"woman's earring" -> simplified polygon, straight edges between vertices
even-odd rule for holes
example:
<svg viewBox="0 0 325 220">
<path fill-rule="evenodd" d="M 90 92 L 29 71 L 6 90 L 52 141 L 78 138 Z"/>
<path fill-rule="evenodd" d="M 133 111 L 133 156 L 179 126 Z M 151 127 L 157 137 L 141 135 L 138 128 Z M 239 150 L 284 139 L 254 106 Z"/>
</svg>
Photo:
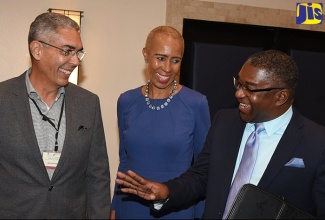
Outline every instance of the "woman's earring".
<svg viewBox="0 0 325 220">
<path fill-rule="evenodd" d="M 145 60 L 145 63 L 148 63 L 148 60 Z"/>
</svg>

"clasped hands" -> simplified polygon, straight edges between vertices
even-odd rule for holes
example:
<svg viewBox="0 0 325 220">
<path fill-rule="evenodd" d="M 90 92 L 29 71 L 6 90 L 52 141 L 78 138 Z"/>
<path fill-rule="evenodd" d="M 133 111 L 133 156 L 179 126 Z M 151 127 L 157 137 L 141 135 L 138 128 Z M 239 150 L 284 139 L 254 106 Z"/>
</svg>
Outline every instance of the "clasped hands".
<svg viewBox="0 0 325 220">
<path fill-rule="evenodd" d="M 122 186 L 121 189 L 122 192 L 136 195 L 147 200 L 156 201 L 162 201 L 168 199 L 169 195 L 169 191 L 168 187 L 164 184 L 148 180 L 141 176 L 130 170 L 128 170 L 127 173 L 117 172 L 117 174 L 118 178 L 114 181 L 118 184 Z"/>
</svg>

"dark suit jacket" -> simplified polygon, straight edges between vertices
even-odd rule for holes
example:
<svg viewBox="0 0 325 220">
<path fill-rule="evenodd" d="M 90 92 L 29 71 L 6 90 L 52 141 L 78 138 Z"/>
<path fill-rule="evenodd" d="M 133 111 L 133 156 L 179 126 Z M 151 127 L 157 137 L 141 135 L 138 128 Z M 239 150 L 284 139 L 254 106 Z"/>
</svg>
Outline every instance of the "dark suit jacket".
<svg viewBox="0 0 325 220">
<path fill-rule="evenodd" d="M 277 196 L 282 196 L 288 202 L 307 212 L 320 218 L 325 218 L 325 128 L 307 119 L 293 109 L 293 116 L 280 141 L 258 185 L 259 187 Z M 206 196 L 206 204 L 203 218 L 210 219 L 222 218 L 230 188 L 232 178 L 238 152 L 245 126 L 244 122 L 240 120 L 238 109 L 222 110 L 217 113 L 214 119 L 206 140 L 205 146 L 194 165 L 184 174 L 179 178 L 167 182 L 170 192 L 170 199 L 163 207 L 163 209 L 178 206 L 182 206 L 198 198 Z M 306 168 L 285 167 L 284 165 L 294 157 L 303 159 Z"/>
<path fill-rule="evenodd" d="M 29 101 L 25 83 L 25 73 L 20 76 L 0 83 L 0 205 L 0 217 L 5 219 L 12 218 L 20 218 L 47 219 L 56 218 L 60 219 L 83 218 L 109 218 L 110 202 L 110 174 L 99 100 L 98 96 L 88 91 L 70 83 L 65 89 L 66 134 L 62 154 L 59 162 L 51 180 L 49 179 L 40 151 L 34 130 Z M 78 129 L 82 125 L 86 129 Z"/>
</svg>

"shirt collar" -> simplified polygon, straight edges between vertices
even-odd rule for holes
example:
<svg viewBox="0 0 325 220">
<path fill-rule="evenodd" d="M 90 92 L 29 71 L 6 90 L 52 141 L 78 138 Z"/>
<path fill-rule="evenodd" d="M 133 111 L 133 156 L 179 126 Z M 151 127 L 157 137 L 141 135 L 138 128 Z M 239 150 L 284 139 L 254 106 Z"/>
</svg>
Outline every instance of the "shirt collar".
<svg viewBox="0 0 325 220">
<path fill-rule="evenodd" d="M 288 125 L 292 117 L 293 113 L 292 106 L 290 106 L 290 107 L 285 113 L 278 117 L 272 120 L 265 122 L 263 122 L 263 124 L 265 128 L 266 133 L 270 136 L 274 134 L 276 132 L 281 128 Z M 245 131 L 247 131 L 251 129 L 253 130 L 255 129 L 253 127 L 255 123 L 247 123 L 246 126 Z"/>
<path fill-rule="evenodd" d="M 39 94 L 38 96 L 37 92 L 31 83 L 30 80 L 29 76 L 31 72 L 32 68 L 31 66 L 26 72 L 25 82 L 26 84 L 28 96 L 29 94 L 31 97 L 35 96 L 39 98 L 40 100 Z M 60 95 L 65 93 L 65 90 L 63 86 L 59 88 L 56 99 L 54 100 L 57 101 L 59 99 Z M 36 95 L 33 95 L 34 94 Z"/>
</svg>

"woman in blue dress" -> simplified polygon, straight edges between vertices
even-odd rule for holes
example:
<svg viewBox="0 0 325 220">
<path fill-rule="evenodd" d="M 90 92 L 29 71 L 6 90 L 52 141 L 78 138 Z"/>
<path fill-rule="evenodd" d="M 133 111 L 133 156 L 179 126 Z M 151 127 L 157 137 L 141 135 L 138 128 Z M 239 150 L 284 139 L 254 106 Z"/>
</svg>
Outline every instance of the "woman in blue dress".
<svg viewBox="0 0 325 220">
<path fill-rule="evenodd" d="M 208 102 L 205 96 L 198 92 L 177 83 L 176 79 L 180 72 L 181 63 L 184 50 L 184 39 L 177 30 L 169 26 L 158 26 L 149 33 L 143 52 L 144 59 L 146 63 L 149 79 L 146 85 L 127 91 L 120 95 L 117 104 L 118 123 L 120 140 L 119 153 L 120 161 L 118 171 L 125 172 L 130 169 L 143 176 L 155 181 L 162 182 L 177 177 L 189 168 L 192 161 L 196 159 L 202 148 L 210 125 L 210 118 Z M 203 212 L 204 201 L 199 201 L 191 206 L 158 214 L 150 210 L 151 202 L 130 194 L 122 194 L 116 184 L 113 197 L 111 215 L 112 219 L 188 219 L 200 218 Z"/>
</svg>

